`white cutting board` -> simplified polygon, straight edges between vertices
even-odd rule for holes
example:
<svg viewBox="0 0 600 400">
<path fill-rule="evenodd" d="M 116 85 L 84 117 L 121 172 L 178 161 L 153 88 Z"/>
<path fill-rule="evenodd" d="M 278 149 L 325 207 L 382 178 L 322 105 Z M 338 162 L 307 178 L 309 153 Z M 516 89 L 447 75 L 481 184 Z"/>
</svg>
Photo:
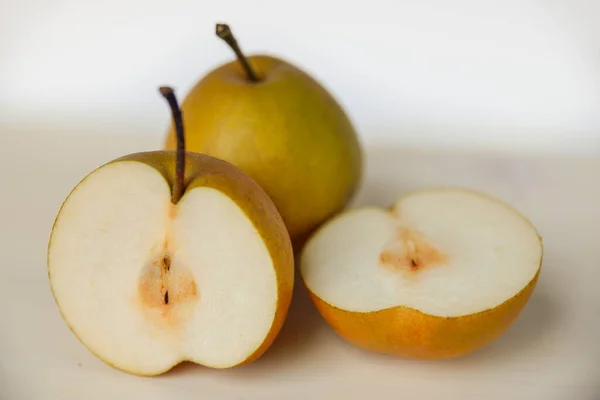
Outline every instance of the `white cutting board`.
<svg viewBox="0 0 600 400">
<path fill-rule="evenodd" d="M 270 351 L 257 363 L 231 370 L 217 371 L 187 364 L 157 378 L 140 378 L 113 369 L 92 356 L 77 340 L 62 321 L 49 290 L 45 261 L 47 242 L 55 214 L 68 192 L 84 175 L 102 163 L 128 152 L 151 149 L 161 144 L 158 137 L 139 135 L 77 135 L 42 129 L 12 130 L 0 134 L 0 180 L 2 187 L 0 205 L 0 400 L 138 399 L 150 400 L 219 399 L 311 399 L 315 398 L 374 399 L 432 399 L 457 400 L 474 399 L 585 400 L 600 399 L 600 160 L 586 159 L 424 152 L 387 145 L 366 148 L 367 168 L 364 183 L 355 203 L 388 205 L 400 192 L 428 185 L 459 185 L 486 191 L 516 206 L 532 220 L 545 240 L 545 259 L 539 284 L 525 310 L 509 332 L 489 346 L 467 357 L 440 362 L 407 360 L 368 353 L 347 345 L 326 326 L 309 302 L 300 283 L 286 325 Z"/>
</svg>

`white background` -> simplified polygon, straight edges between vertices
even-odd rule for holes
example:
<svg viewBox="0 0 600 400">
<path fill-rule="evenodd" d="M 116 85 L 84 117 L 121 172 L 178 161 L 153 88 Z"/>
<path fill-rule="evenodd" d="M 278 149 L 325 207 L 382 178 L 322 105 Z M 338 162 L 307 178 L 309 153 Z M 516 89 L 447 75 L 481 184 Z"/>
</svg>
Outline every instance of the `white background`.
<svg viewBox="0 0 600 400">
<path fill-rule="evenodd" d="M 214 34 L 214 22 L 229 22 L 246 53 L 267 52 L 284 58 L 307 70 L 331 90 L 348 111 L 365 142 L 393 141 L 404 146 L 446 146 L 499 150 L 521 150 L 551 152 L 600 153 L 600 1 L 589 0 L 511 1 L 327 1 L 157 0 L 0 0 L 0 125 L 81 133 L 162 134 L 168 121 L 168 113 L 155 88 L 162 83 L 174 86 L 182 96 L 198 78 L 215 66 L 234 57 L 231 52 Z"/>
</svg>

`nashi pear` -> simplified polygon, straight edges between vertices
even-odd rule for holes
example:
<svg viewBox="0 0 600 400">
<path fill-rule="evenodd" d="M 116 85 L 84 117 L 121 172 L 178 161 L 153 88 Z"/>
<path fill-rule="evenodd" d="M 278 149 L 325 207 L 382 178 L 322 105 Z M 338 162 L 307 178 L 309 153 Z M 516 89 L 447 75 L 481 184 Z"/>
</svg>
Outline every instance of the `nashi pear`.
<svg viewBox="0 0 600 400">
<path fill-rule="evenodd" d="M 327 323 L 345 340 L 361 348 L 378 352 L 418 358 L 451 358 L 471 352 L 491 342 L 507 330 L 520 313 L 534 290 L 541 268 L 543 253 L 542 241 L 534 226 L 514 208 L 488 195 L 461 188 L 436 188 L 411 192 L 398 199 L 391 209 L 359 208 L 342 213 L 324 225 L 308 240 L 301 257 L 300 271 L 314 304 Z"/>
<path fill-rule="evenodd" d="M 306 72 L 284 60 L 270 55 L 255 55 L 244 57 L 228 26 L 219 24 L 216 32 L 235 49 L 238 59 L 218 66 L 199 79 L 185 96 L 181 106 L 185 117 L 185 132 L 189 150 L 214 156 L 232 163 L 249 175 L 268 193 L 280 212 L 295 246 L 300 249 L 304 239 L 322 223 L 344 209 L 353 197 L 361 181 L 363 164 L 361 146 L 352 122 L 338 101 L 318 82 Z M 174 149 L 176 145 L 175 132 L 172 127 L 167 134 L 165 149 Z"/>
<path fill-rule="evenodd" d="M 213 368 L 227 368 L 254 361 L 267 350 L 277 335 L 287 314 L 293 290 L 294 268 L 291 242 L 283 221 L 274 204 L 258 184 L 232 164 L 207 155 L 186 153 L 181 139 L 178 151 L 155 151 L 127 155 L 103 165 L 86 176 L 72 191 L 63 204 L 55 221 L 48 249 L 48 269 L 51 288 L 62 317 L 75 335 L 98 358 L 120 370 L 139 375 L 159 375 L 185 360 Z M 172 108 L 174 120 L 181 138 L 181 117 L 174 94 L 169 88 L 161 88 Z"/>
</svg>

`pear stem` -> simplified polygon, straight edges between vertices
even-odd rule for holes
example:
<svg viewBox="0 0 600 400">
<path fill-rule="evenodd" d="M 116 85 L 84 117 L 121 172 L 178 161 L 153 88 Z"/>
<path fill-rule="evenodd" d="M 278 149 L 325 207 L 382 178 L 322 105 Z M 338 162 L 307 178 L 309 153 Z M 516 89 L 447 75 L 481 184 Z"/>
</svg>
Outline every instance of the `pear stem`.
<svg viewBox="0 0 600 400">
<path fill-rule="evenodd" d="M 183 195 L 184 189 L 185 163 L 185 141 L 182 114 L 176 97 L 172 88 L 164 86 L 159 88 L 160 93 L 167 101 L 170 107 L 175 128 L 177 142 L 176 159 L 176 169 L 171 202 L 176 205 Z"/>
<path fill-rule="evenodd" d="M 250 65 L 247 59 L 242 52 L 230 28 L 227 24 L 216 24 L 216 32 L 217 36 L 226 42 L 236 54 L 238 60 L 241 64 L 249 80 L 253 82 L 259 82 L 259 79 Z"/>
</svg>

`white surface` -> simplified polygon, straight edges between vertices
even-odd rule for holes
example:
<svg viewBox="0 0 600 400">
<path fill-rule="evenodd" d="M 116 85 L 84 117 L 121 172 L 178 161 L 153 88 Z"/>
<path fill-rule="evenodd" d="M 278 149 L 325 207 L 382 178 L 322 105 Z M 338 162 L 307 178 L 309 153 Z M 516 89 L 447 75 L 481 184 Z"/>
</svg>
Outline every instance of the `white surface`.
<svg viewBox="0 0 600 400">
<path fill-rule="evenodd" d="M 257 363 L 233 370 L 217 371 L 186 365 L 162 377 L 147 379 L 124 374 L 98 361 L 75 338 L 62 321 L 50 293 L 45 264 L 45 250 L 55 214 L 67 194 L 82 177 L 98 165 L 123 154 L 158 146 L 159 136 L 67 135 L 48 129 L 42 132 L 10 131 L 0 136 L 0 149 L 11 149 L 0 160 L 2 192 L 0 199 L 0 251 L 2 255 L 0 287 L 0 400 L 132 399 L 291 399 L 338 398 L 343 390 L 346 399 L 442 399 L 592 400 L 600 398 L 600 348 L 597 341 L 600 336 L 600 253 L 597 246 L 600 235 L 600 159 L 515 157 L 406 151 L 396 146 L 369 147 L 367 177 L 356 204 L 390 205 L 400 192 L 425 186 L 444 184 L 465 186 L 490 193 L 514 205 L 531 218 L 545 240 L 545 258 L 539 284 L 525 310 L 509 332 L 492 345 L 470 356 L 444 362 L 422 362 L 385 357 L 360 351 L 342 342 L 322 321 L 308 301 L 302 286 L 297 286 L 296 297 L 284 330 L 268 353 Z"/>
<path fill-rule="evenodd" d="M 23 119 L 43 125 L 49 122 L 63 129 L 76 130 L 74 124 L 96 130 L 117 129 L 124 134 L 150 134 L 165 127 L 164 103 L 156 95 L 156 87 L 167 82 L 184 94 L 201 75 L 220 63 L 233 59 L 231 51 L 213 35 L 215 22 L 229 22 L 246 52 L 267 52 L 289 59 L 319 78 L 347 108 L 365 141 L 376 142 L 392 139 L 398 143 L 423 146 L 451 146 L 555 152 L 600 152 L 600 2 L 593 0 L 517 0 L 501 1 L 453 0 L 344 2 L 305 1 L 294 3 L 271 0 L 252 1 L 132 0 L 80 1 L 66 0 L 0 0 L 0 118 L 15 124 Z"/>
</svg>

